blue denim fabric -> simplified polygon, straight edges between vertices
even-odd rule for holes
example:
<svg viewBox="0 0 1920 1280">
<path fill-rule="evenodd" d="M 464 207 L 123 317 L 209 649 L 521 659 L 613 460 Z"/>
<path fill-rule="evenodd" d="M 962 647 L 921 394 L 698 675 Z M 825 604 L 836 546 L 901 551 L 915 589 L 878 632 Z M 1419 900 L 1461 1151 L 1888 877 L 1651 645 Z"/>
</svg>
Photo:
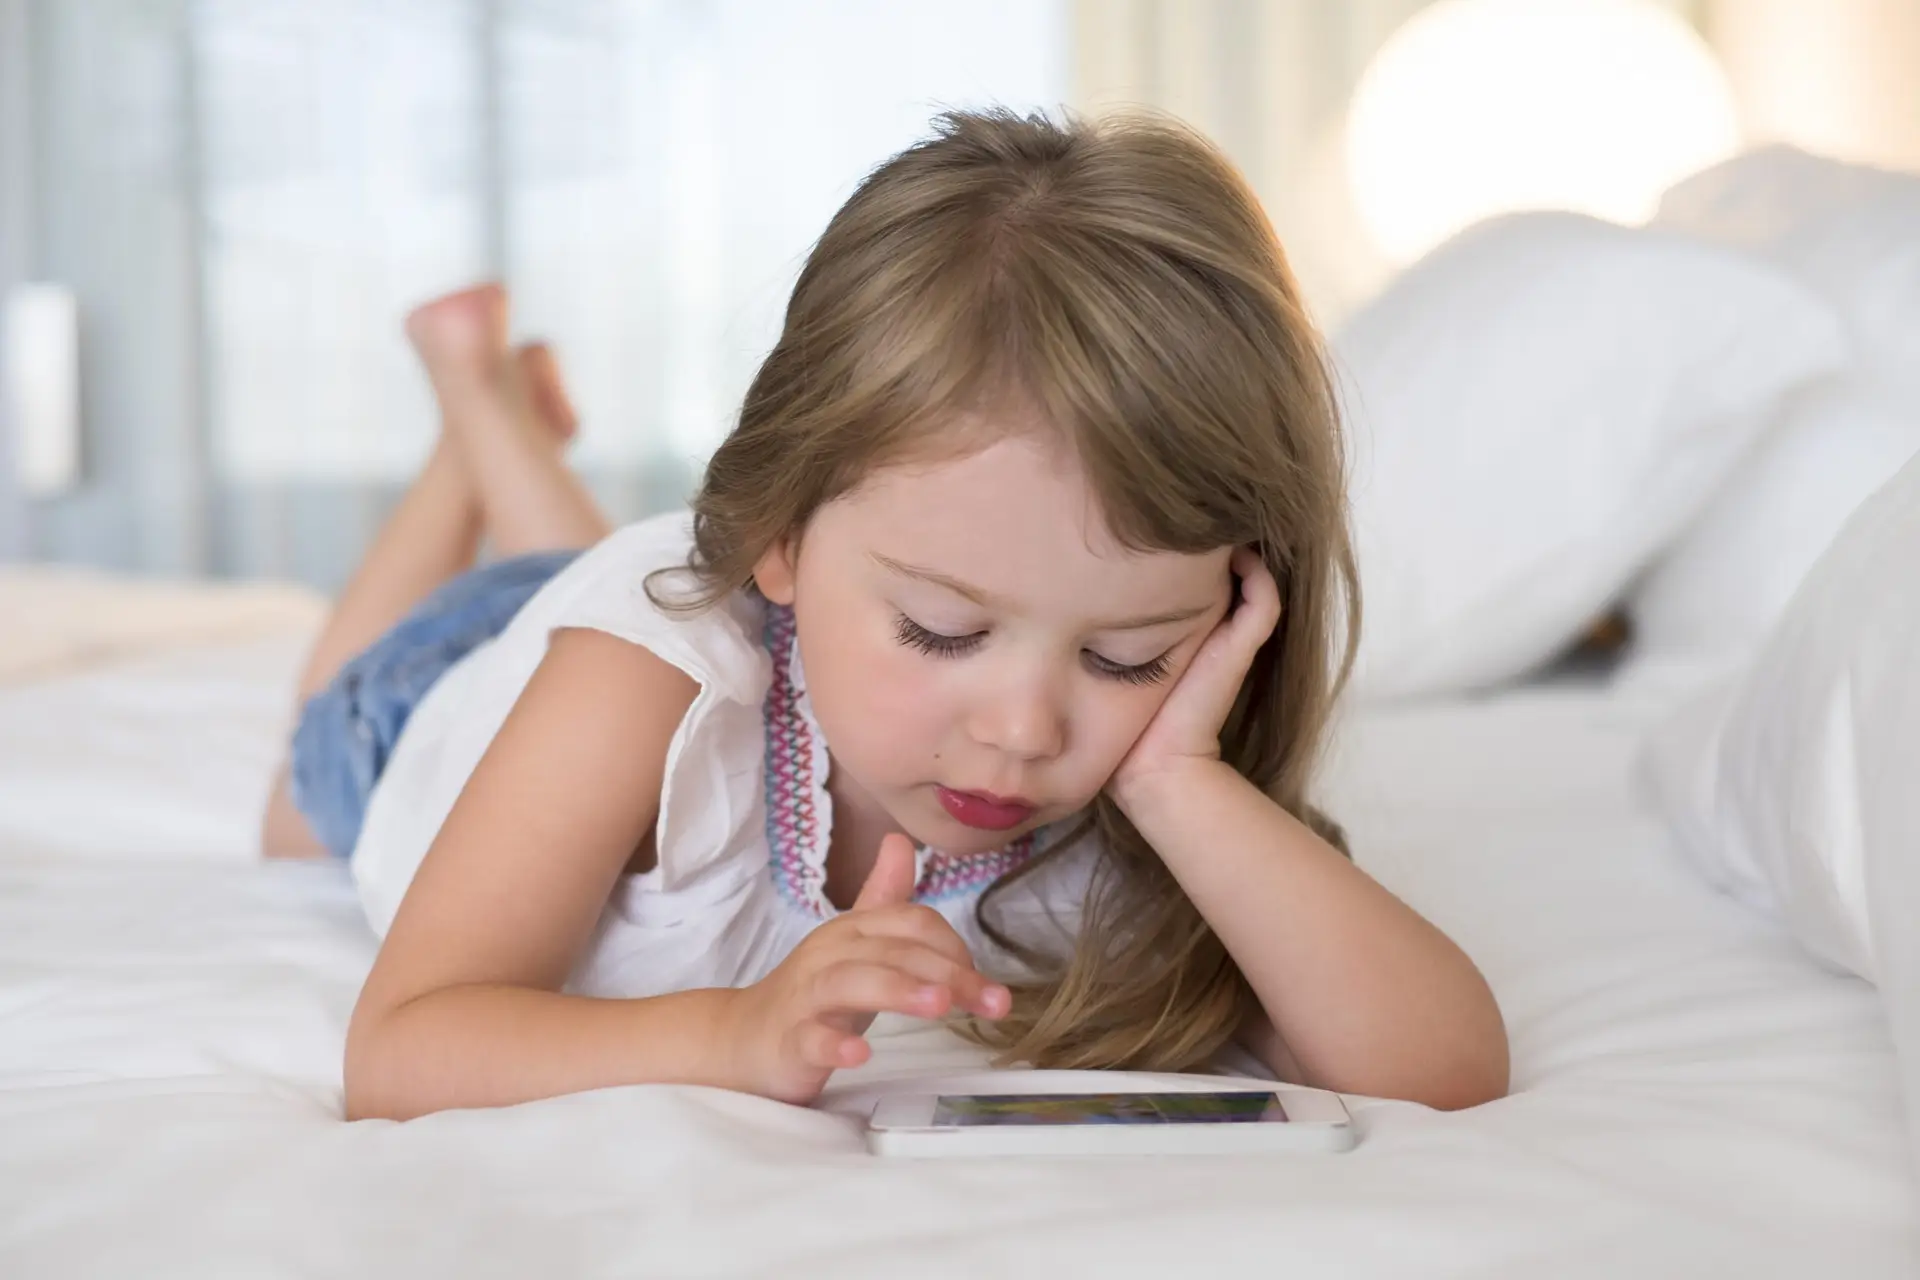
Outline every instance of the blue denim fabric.
<svg viewBox="0 0 1920 1280">
<path fill-rule="evenodd" d="M 580 553 L 568 550 L 531 554 L 498 561 L 460 575 L 441 586 L 371 646 L 344 665 L 326 688 L 312 697 L 304 706 L 290 746 L 291 799 L 323 844 L 338 857 L 348 857 L 357 841 L 369 798 L 411 713 L 442 674 L 476 647 L 499 634 L 527 600 Z"/>
</svg>

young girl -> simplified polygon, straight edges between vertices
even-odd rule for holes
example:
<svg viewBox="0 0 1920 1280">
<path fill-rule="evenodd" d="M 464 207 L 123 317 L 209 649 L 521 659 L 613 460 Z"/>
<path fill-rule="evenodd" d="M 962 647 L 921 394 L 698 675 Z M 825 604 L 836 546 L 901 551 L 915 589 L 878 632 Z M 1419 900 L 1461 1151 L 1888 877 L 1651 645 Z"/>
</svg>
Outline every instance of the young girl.
<svg viewBox="0 0 1920 1280">
<path fill-rule="evenodd" d="M 440 446 L 344 596 L 301 685 L 306 704 L 265 835 L 274 852 L 323 846 L 350 863 L 383 945 L 353 1015 L 346 1052 L 347 1115 L 398 1117 L 644 1081 L 703 1082 L 801 1103 L 870 1053 L 862 1034 L 875 1014 L 962 1015 L 961 1029 L 1013 1059 L 1048 1066 L 1196 1068 L 1235 1039 L 1287 1081 L 1456 1108 L 1502 1096 L 1509 1071 L 1503 1023 L 1480 973 L 1440 932 L 1354 867 L 1307 798 L 1312 766 L 1357 625 L 1335 409 L 1323 356 L 1262 210 L 1230 165 L 1193 134 L 1156 121 L 1063 124 L 997 113 L 944 116 L 935 136 L 875 170 L 830 223 L 799 276 L 781 332 L 686 516 L 646 520 L 611 533 L 557 456 L 572 419 L 549 360 L 508 353 L 504 296 L 484 288 L 425 307 L 409 323 L 445 415 Z M 501 560 L 462 577 L 483 527 Z"/>
</svg>

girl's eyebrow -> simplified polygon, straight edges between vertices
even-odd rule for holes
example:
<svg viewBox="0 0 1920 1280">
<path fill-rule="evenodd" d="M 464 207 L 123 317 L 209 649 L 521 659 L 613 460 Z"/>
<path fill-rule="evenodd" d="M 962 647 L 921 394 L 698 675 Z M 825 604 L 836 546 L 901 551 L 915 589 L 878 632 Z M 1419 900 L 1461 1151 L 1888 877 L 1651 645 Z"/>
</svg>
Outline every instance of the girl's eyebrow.
<svg viewBox="0 0 1920 1280">
<path fill-rule="evenodd" d="M 868 552 L 872 559 L 886 570 L 949 590 L 984 608 L 1002 608 L 1004 604 L 990 593 L 938 571 L 904 564 L 877 552 Z M 1211 606 L 1202 605 L 1197 607 L 1170 611 L 1138 618 L 1097 624 L 1091 629 L 1097 632 L 1139 630 L 1188 621 L 1205 614 Z"/>
</svg>

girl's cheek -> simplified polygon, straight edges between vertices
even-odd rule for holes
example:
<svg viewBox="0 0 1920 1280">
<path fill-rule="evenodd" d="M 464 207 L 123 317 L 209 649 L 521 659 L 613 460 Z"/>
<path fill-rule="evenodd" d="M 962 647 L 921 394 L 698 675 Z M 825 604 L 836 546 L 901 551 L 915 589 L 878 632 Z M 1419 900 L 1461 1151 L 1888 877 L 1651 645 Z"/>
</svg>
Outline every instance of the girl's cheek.
<svg viewBox="0 0 1920 1280">
<path fill-rule="evenodd" d="M 889 640 L 885 647 L 853 657 L 839 673 L 838 684 L 861 709 L 861 719 L 888 735 L 902 734 L 936 718 L 947 699 L 926 659 Z"/>
<path fill-rule="evenodd" d="M 1137 689 L 1112 690 L 1100 689 L 1093 696 L 1080 699 L 1075 709 L 1073 735 L 1083 745 L 1087 766 L 1101 772 L 1100 783 L 1116 767 L 1144 730 L 1158 704 L 1158 698 L 1148 702 Z"/>
<path fill-rule="evenodd" d="M 863 654 L 849 674 L 850 679 L 866 687 L 869 697 L 877 701 L 892 701 L 911 696 L 925 688 L 928 683 L 926 668 L 930 665 L 922 656 L 897 643 L 889 637 Z"/>
</svg>

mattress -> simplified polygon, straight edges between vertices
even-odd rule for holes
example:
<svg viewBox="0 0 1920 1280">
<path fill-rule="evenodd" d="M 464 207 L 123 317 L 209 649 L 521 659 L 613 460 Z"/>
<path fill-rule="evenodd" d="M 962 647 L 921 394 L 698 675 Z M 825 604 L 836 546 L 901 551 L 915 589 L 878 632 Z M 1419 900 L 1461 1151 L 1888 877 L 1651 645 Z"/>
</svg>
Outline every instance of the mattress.
<svg viewBox="0 0 1920 1280">
<path fill-rule="evenodd" d="M 1572 682 L 1421 708 L 1357 713 L 1342 726 L 1328 769 L 1328 806 L 1346 823 L 1361 864 L 1460 941 L 1492 982 L 1513 1036 L 1513 1095 L 1462 1114 L 1350 1097 L 1361 1139 L 1346 1155 L 888 1162 L 865 1154 L 853 1113 L 874 1094 L 981 1066 L 980 1054 L 936 1025 L 883 1019 L 869 1065 L 837 1079 L 824 1108 L 803 1109 L 710 1089 L 644 1085 L 406 1122 L 342 1122 L 340 1064 L 345 1025 L 376 946 L 338 865 L 254 863 L 252 820 L 273 764 L 301 638 L 292 636 L 168 655 L 0 691 L 0 1275 L 890 1276 L 1259 1274 L 1304 1277 L 1901 1276 L 1920 1274 L 1920 1233 L 1887 1032 L 1872 989 L 1817 965 L 1779 930 L 1691 880 L 1635 797 L 1637 741 L 1672 700 L 1663 681 Z"/>
</svg>

